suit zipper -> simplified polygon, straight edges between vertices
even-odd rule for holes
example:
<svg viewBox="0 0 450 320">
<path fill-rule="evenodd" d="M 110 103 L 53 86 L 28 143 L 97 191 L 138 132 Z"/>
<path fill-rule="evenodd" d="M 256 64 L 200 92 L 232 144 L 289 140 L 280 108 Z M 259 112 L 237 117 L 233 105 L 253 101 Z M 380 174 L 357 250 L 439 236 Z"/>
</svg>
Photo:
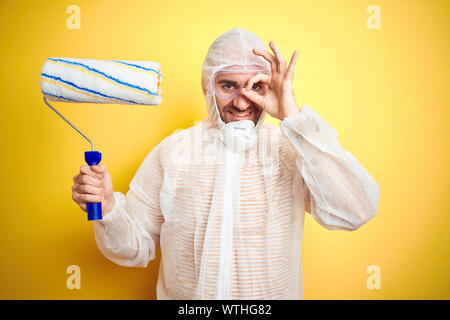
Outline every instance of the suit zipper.
<svg viewBox="0 0 450 320">
<path fill-rule="evenodd" d="M 238 186 L 239 158 L 240 154 L 233 152 L 227 148 L 225 148 L 225 167 L 224 176 L 225 180 L 224 185 L 223 210 L 221 233 L 221 243 L 218 278 L 217 299 L 222 300 L 226 300 L 230 299 L 230 285 L 233 238 L 233 233 L 234 215 L 236 207 L 236 189 Z"/>
</svg>

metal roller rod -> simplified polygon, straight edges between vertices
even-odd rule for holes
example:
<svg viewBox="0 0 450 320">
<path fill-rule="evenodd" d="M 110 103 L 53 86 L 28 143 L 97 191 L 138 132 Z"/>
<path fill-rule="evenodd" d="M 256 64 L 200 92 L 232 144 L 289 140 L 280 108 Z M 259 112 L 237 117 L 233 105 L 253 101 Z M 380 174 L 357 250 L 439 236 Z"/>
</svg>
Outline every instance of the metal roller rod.
<svg viewBox="0 0 450 320">
<path fill-rule="evenodd" d="M 45 96 L 44 97 L 44 101 L 47 105 L 48 106 L 55 112 L 64 120 L 73 128 L 79 133 L 86 139 L 88 140 L 91 145 L 91 151 L 94 151 L 94 145 L 92 141 L 76 127 L 60 113 L 52 106 L 50 105 Z"/>
</svg>

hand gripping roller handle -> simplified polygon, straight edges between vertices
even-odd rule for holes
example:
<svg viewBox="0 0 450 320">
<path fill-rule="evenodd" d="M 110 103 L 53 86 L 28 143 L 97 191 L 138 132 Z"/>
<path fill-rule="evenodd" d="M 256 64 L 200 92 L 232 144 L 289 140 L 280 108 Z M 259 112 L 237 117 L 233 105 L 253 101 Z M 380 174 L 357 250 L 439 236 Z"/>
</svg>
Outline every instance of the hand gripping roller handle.
<svg viewBox="0 0 450 320">
<path fill-rule="evenodd" d="M 94 145 L 92 141 L 83 133 L 69 121 L 60 113 L 52 106 L 48 102 L 44 96 L 44 102 L 55 112 L 64 120 L 86 139 L 90 142 L 91 146 L 91 151 L 85 151 L 85 160 L 88 165 L 91 166 L 99 164 L 101 161 L 101 153 L 98 151 L 94 151 Z M 88 220 L 102 220 L 102 206 L 101 202 L 87 203 L 87 208 Z"/>
</svg>

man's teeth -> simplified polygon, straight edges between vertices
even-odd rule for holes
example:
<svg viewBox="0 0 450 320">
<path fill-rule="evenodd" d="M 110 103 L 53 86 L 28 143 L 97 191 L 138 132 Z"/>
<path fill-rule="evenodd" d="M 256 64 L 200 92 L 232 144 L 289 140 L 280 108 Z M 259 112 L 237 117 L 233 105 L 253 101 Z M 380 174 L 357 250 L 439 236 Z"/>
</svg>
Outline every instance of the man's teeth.
<svg viewBox="0 0 450 320">
<path fill-rule="evenodd" d="M 240 113 L 232 112 L 232 113 L 237 116 L 242 117 L 246 116 L 252 112 L 250 111 L 244 113 Z"/>
</svg>

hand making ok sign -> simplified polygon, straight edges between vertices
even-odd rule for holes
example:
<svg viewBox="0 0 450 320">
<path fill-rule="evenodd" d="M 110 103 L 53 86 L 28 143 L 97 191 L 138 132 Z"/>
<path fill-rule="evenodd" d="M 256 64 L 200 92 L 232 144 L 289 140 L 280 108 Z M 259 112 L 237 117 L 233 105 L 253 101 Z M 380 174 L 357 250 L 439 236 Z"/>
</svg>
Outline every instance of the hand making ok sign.
<svg viewBox="0 0 450 320">
<path fill-rule="evenodd" d="M 246 87 L 242 89 L 241 93 L 249 99 L 264 109 L 271 116 L 281 120 L 300 111 L 295 100 L 293 92 L 292 84 L 295 66 L 298 55 L 298 51 L 294 51 L 289 66 L 286 66 L 286 61 L 272 40 L 268 44 L 274 53 L 274 55 L 264 50 L 253 48 L 253 54 L 261 56 L 269 62 L 271 66 L 271 76 L 262 73 L 258 73 L 249 80 Z M 268 89 L 261 95 L 249 89 L 257 82 L 268 84 Z"/>
</svg>

